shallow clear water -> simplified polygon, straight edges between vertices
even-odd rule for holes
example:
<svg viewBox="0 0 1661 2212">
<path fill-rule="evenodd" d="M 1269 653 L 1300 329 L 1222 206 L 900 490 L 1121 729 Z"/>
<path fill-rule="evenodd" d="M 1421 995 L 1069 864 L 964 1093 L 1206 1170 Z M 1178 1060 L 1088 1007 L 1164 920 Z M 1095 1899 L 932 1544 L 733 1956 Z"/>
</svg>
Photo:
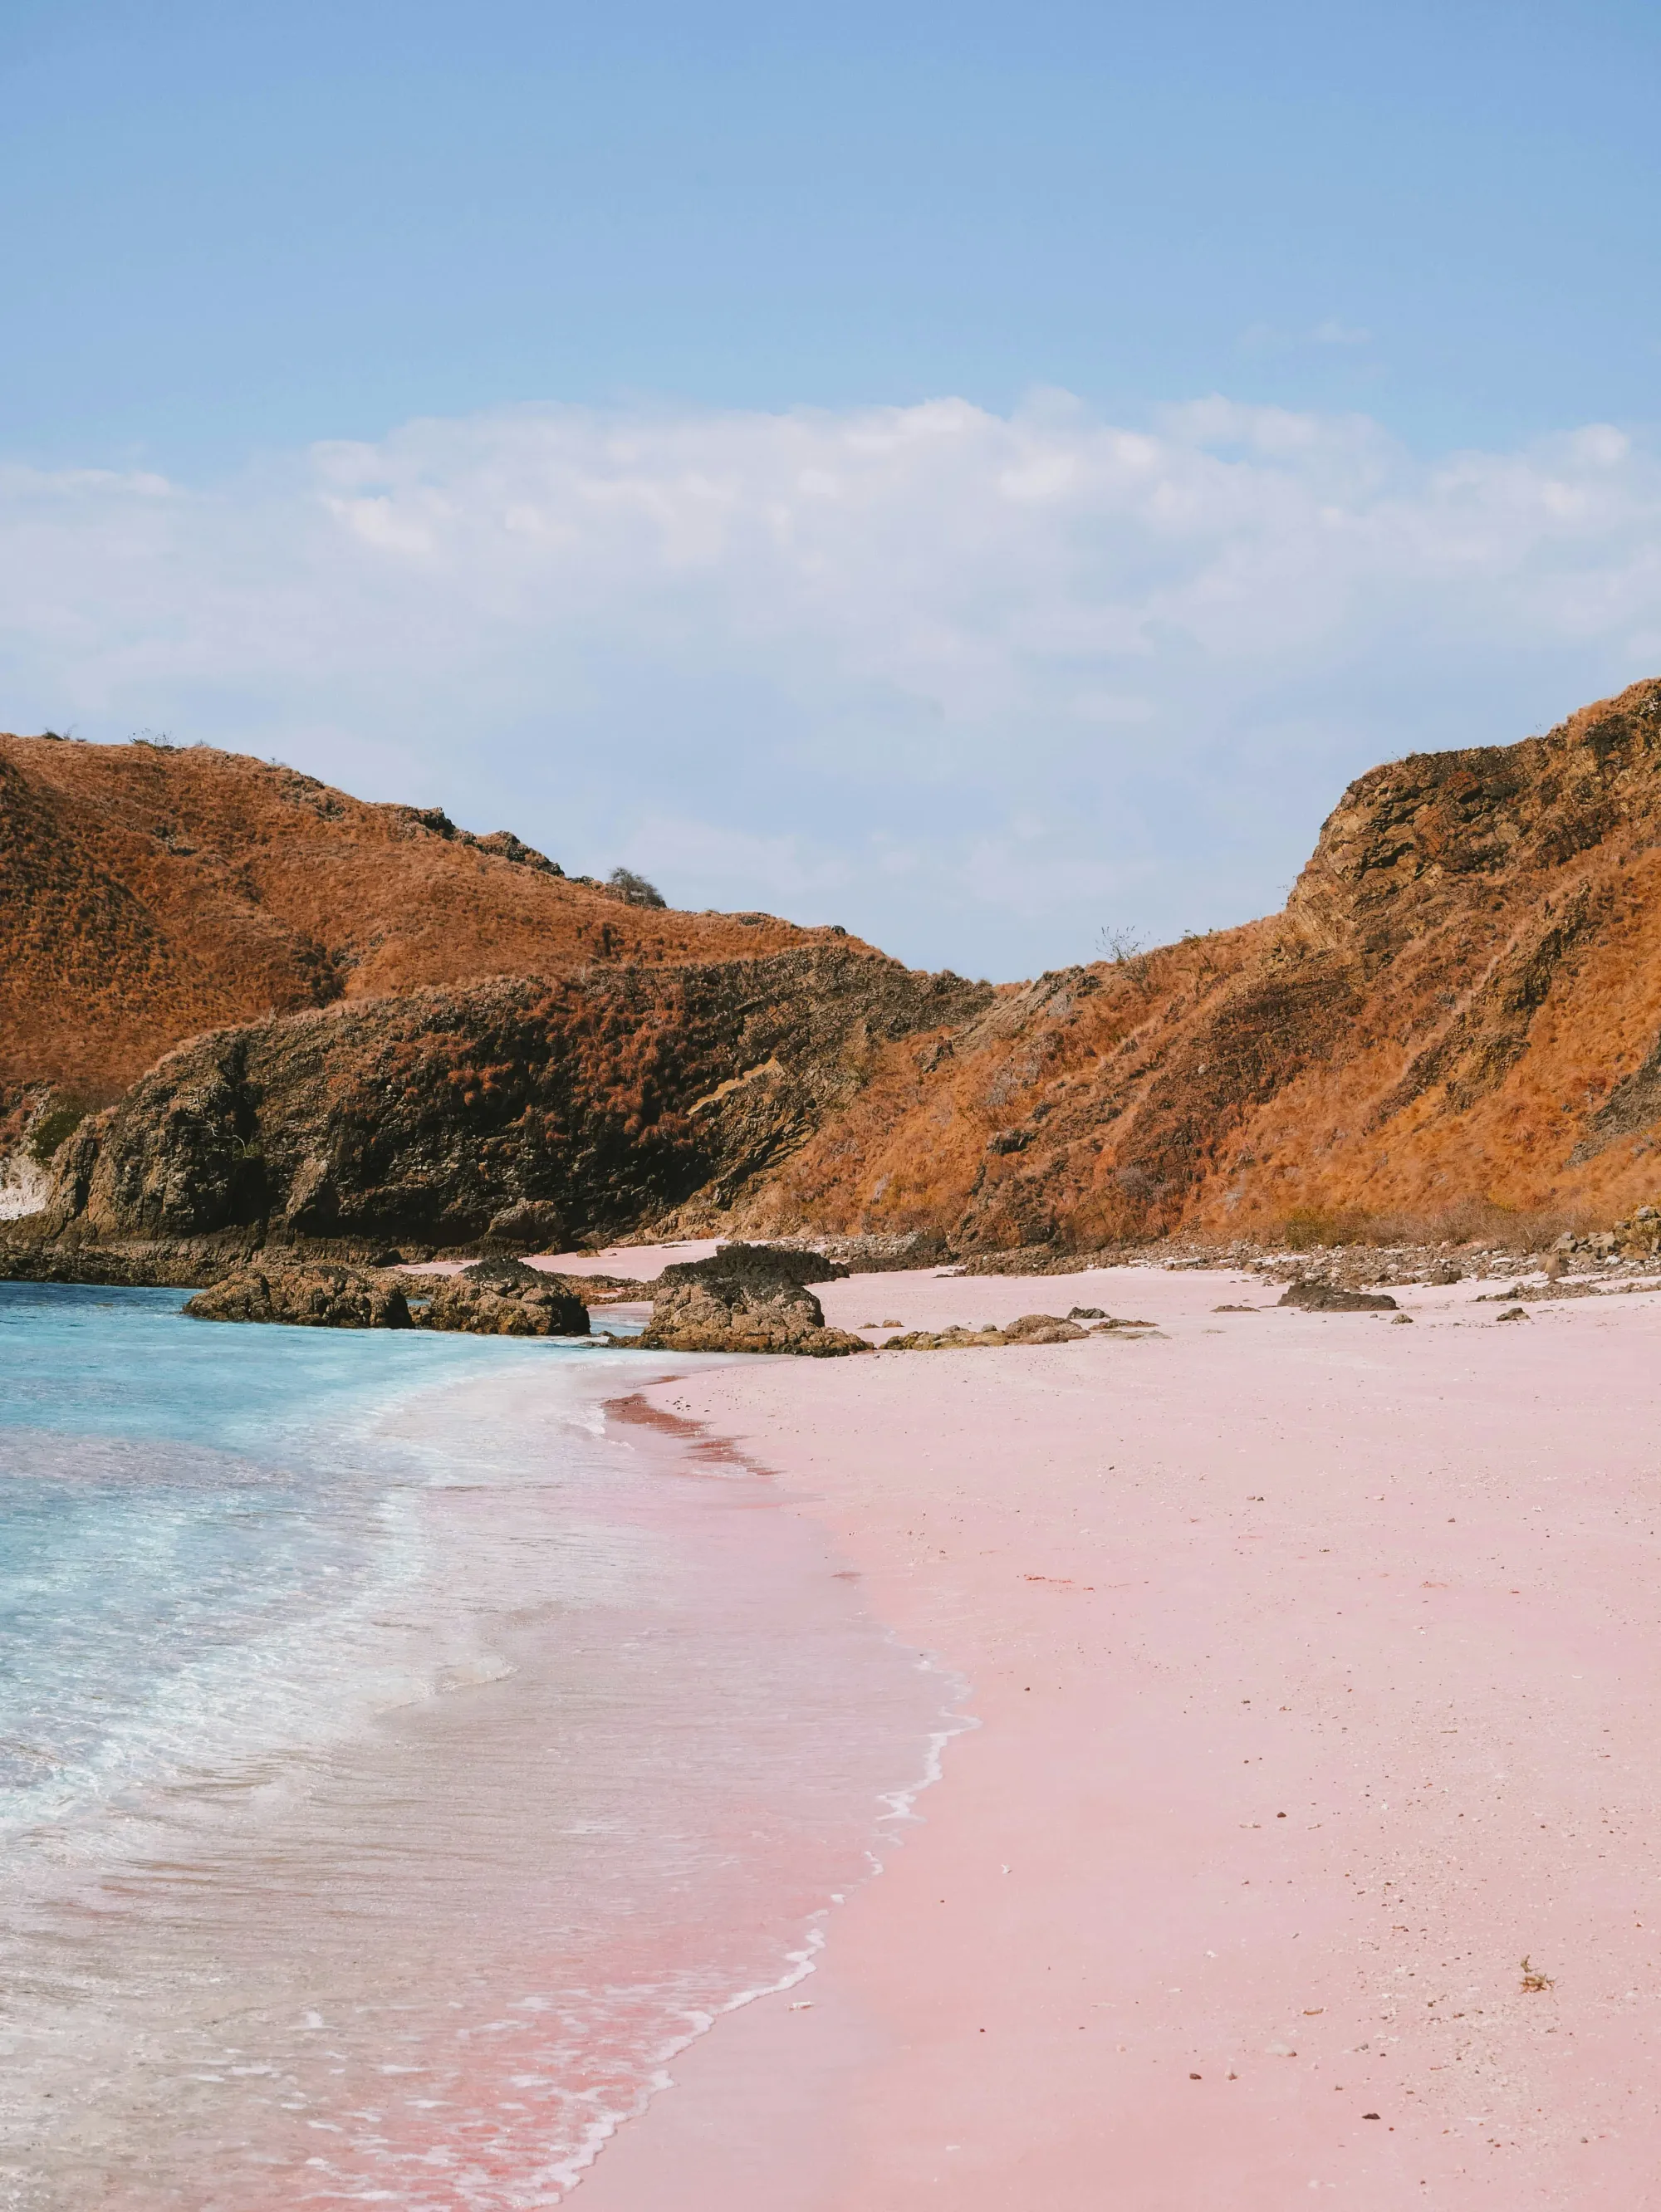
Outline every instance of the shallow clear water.
<svg viewBox="0 0 1661 2212">
<path fill-rule="evenodd" d="M 684 1360 L 502 1340 L 217 1327 L 184 1320 L 179 1294 L 0 1285 L 0 2203 L 36 2212 L 76 2207 L 234 2209 L 356 2201 L 484 2211 L 559 2203 L 608 2131 L 644 2101 L 672 2051 L 727 2005 L 802 1968 L 840 1896 L 868 1872 L 931 1757 L 946 1687 L 872 1621 L 816 1533 L 752 1470 L 673 1457 L 603 1418 L 604 1401 Z"/>
</svg>

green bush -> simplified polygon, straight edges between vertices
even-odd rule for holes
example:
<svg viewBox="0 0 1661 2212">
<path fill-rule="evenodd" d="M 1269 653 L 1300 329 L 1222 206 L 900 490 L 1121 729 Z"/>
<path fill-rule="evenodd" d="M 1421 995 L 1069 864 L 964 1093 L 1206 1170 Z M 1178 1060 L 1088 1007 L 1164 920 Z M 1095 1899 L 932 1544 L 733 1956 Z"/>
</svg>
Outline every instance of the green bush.
<svg viewBox="0 0 1661 2212">
<path fill-rule="evenodd" d="M 34 1124 L 28 1139 L 27 1150 L 32 1158 L 42 1167 L 48 1166 L 58 1149 L 79 1126 L 85 1115 L 84 1106 L 70 1100 L 58 1100 L 51 1104 Z"/>
</svg>

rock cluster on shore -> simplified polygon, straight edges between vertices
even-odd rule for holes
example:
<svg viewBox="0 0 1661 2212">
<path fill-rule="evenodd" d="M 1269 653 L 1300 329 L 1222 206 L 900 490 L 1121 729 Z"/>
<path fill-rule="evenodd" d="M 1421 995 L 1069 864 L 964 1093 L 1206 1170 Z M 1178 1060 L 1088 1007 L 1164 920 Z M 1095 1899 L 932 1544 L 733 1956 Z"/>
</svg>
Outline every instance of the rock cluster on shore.
<svg viewBox="0 0 1661 2212">
<path fill-rule="evenodd" d="M 783 1353 L 817 1358 L 849 1356 L 871 1349 L 861 1337 L 825 1326 L 821 1304 L 806 1284 L 845 1274 L 848 1271 L 813 1253 L 733 1244 L 701 1262 L 677 1264 L 665 1270 L 655 1288 L 650 1323 L 636 1341 L 640 1348 L 654 1351 Z"/>
<path fill-rule="evenodd" d="M 511 1261 L 486 1261 L 451 1278 L 395 1277 L 384 1271 L 332 1264 L 261 1261 L 242 1266 L 190 1300 L 183 1310 L 194 1319 L 353 1328 L 428 1328 L 439 1331 L 520 1336 L 587 1336 L 588 1313 L 580 1295 L 565 1281 Z"/>
<path fill-rule="evenodd" d="M 190 1298 L 183 1310 L 192 1317 L 210 1321 L 350 1328 L 409 1328 L 413 1321 L 402 1287 L 382 1275 L 342 1266 L 320 1263 L 304 1266 L 248 1265 Z"/>
<path fill-rule="evenodd" d="M 1065 1317 L 1041 1313 L 1028 1314 L 1003 1327 L 987 1326 L 978 1328 L 955 1327 L 939 1332 L 911 1331 L 885 1340 L 881 1350 L 919 1351 L 968 1348 L 989 1348 L 1015 1345 L 1048 1345 L 1080 1340 L 1089 1335 L 1123 1332 L 1140 1333 L 1153 1328 L 1153 1322 L 1104 1316 L 1098 1309 L 1076 1309 L 1074 1315 Z M 1093 1327 L 1080 1326 L 1086 1319 Z"/>
<path fill-rule="evenodd" d="M 1372 1293 L 1341 1288 L 1319 1279 L 1301 1279 L 1290 1284 L 1278 1302 L 1279 1306 L 1321 1312 L 1396 1310 L 1397 1301 L 1387 1293 Z"/>
<path fill-rule="evenodd" d="M 411 1306 L 417 1324 L 435 1330 L 521 1336 L 587 1336 L 591 1329 L 584 1301 L 566 1280 L 511 1261 L 496 1261 L 469 1267 L 458 1276 L 420 1279 L 432 1285 L 425 1305 Z"/>
</svg>

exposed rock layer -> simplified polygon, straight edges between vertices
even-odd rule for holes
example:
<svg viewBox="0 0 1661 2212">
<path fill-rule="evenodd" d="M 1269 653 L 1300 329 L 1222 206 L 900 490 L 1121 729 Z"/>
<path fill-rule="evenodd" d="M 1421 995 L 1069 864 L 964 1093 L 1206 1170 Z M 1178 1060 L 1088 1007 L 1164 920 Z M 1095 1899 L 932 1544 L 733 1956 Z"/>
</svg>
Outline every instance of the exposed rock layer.
<svg viewBox="0 0 1661 2212">
<path fill-rule="evenodd" d="M 580 1233 L 618 1233 L 693 1198 L 715 1211 L 856 1091 L 862 1066 L 886 1038 L 960 1017 L 990 994 L 953 978 L 917 976 L 875 955 L 819 945 L 764 959 L 667 969 L 600 969 L 555 982 L 520 979 L 367 1001 L 207 1034 L 167 1055 L 113 1107 L 88 1118 L 59 1149 L 46 1223 L 57 1232 L 76 1224 L 96 1237 L 191 1238 L 245 1224 L 269 1243 L 322 1238 L 468 1243 L 538 1211 Z"/>
</svg>

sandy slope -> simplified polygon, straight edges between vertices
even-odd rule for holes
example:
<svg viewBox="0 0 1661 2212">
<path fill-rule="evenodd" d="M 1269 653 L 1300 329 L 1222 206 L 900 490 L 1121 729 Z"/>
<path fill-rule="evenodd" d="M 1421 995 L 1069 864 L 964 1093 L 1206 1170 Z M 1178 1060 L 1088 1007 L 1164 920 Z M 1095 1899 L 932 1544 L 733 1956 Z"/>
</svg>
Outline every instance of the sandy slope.
<svg viewBox="0 0 1661 2212">
<path fill-rule="evenodd" d="M 1221 1275 L 1132 1272 L 1034 1282 L 889 1276 L 825 1286 L 828 1319 L 928 1326 L 1090 1304 L 1159 1319 L 1162 1336 L 1041 1348 L 707 1368 L 651 1393 L 656 1404 L 739 1440 L 837 1539 L 881 1616 L 968 1676 L 978 1730 L 957 1739 L 905 1848 L 833 1919 L 823 1967 L 805 1989 L 726 2019 L 674 2068 L 678 2084 L 607 2151 L 581 2193 L 590 2212 L 886 2212 L 930 2201 L 964 2212 L 1269 2212 L 1325 2197 L 1347 2206 L 1661 2206 L 1661 1920 L 1659 1306 L 1646 1296 L 1539 1307 L 1515 1323 L 1461 1290 L 1409 1294 L 1418 1321 L 1210 1310 L 1268 1294 Z M 1523 1990 L 1525 1954 L 1552 1986 Z"/>
</svg>

